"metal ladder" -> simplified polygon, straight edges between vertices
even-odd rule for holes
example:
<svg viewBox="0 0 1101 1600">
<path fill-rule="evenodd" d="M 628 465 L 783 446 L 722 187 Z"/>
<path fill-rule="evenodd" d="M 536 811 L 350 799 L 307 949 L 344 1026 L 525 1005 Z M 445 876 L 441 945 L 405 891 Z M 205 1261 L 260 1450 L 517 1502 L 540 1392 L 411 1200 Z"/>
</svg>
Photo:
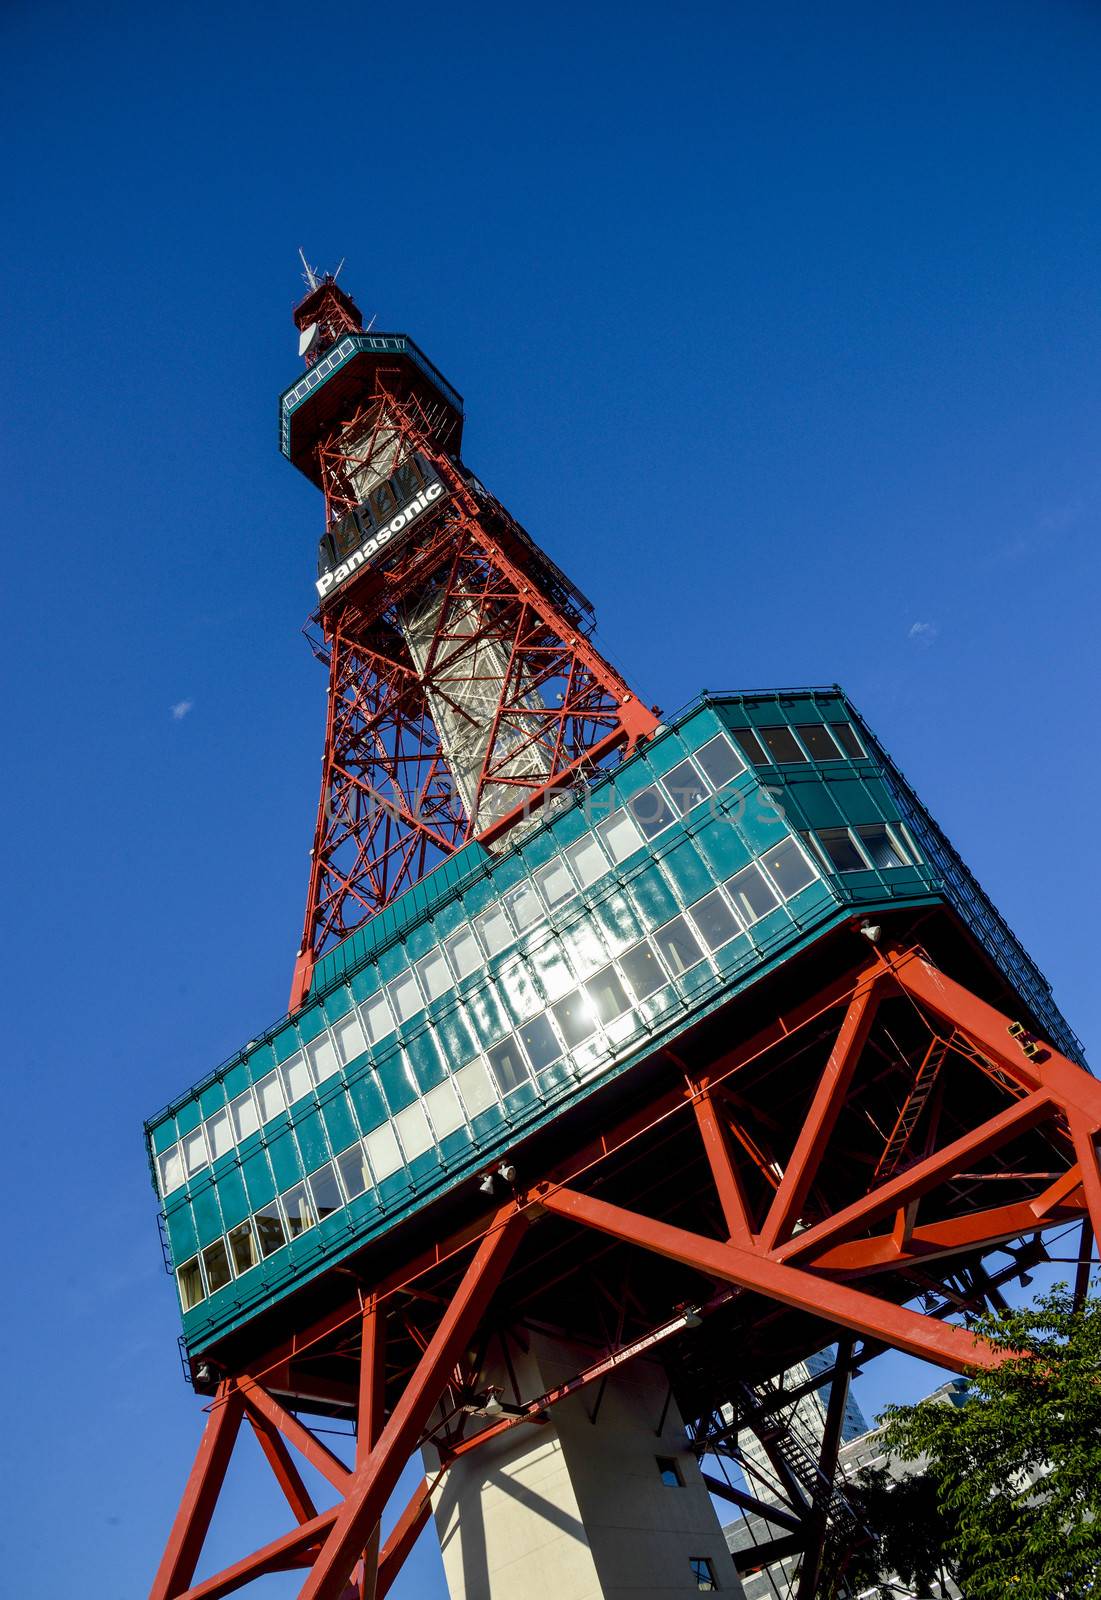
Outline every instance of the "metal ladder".
<svg viewBox="0 0 1101 1600">
<path fill-rule="evenodd" d="M 934 1036 L 918 1068 L 904 1102 L 874 1172 L 872 1184 L 887 1180 L 894 1175 L 907 1151 L 915 1127 L 935 1085 L 952 1040 Z"/>
</svg>

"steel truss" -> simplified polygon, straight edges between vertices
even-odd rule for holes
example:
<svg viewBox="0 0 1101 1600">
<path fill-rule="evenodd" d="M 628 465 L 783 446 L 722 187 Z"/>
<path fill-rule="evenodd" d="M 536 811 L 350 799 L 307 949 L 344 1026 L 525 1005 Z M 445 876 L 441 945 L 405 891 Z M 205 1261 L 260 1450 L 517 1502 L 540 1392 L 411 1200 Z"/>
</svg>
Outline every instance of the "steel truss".
<svg viewBox="0 0 1101 1600">
<path fill-rule="evenodd" d="M 493 1211 L 429 1247 L 265 1354 L 223 1373 L 150 1600 L 217 1600 L 270 1571 L 302 1570 L 301 1600 L 359 1600 L 386 1595 L 431 1511 L 431 1492 L 452 1463 L 506 1431 L 542 1426 L 559 1401 L 591 1386 L 596 1409 L 608 1372 L 647 1353 L 661 1356 L 701 1457 L 735 1453 L 738 1428 L 755 1427 L 789 1500 L 779 1509 L 709 1473 L 711 1490 L 772 1520 L 777 1539 L 752 1554 L 757 1563 L 802 1551 L 799 1600 L 814 1595 L 827 1528 L 845 1515 L 833 1481 L 848 1375 L 858 1363 L 891 1346 L 960 1373 L 1006 1359 L 953 1318 L 999 1300 L 997 1286 L 1043 1254 L 1043 1231 L 1078 1222 L 1086 1251 L 1101 1233 L 1101 1083 L 1042 1041 L 1017 1042 L 1016 1025 L 913 948 L 885 948 L 744 1040 L 689 1066 L 668 1054 L 624 1118 L 585 1138 L 541 1172 L 521 1173 Z M 193 1578 L 241 1423 L 249 1422 L 295 1519 L 290 1530 L 215 1576 Z M 500 1416 L 487 1416 L 484 1363 L 557 1307 L 559 1331 L 586 1295 L 598 1309 L 593 1361 L 569 1383 L 540 1396 L 511 1392 Z M 777 1388 L 775 1374 L 835 1338 L 837 1348 L 827 1419 L 819 1460 L 801 1464 L 778 1426 L 797 1394 Z M 438 1478 L 422 1482 L 380 1548 L 379 1518 L 412 1453 L 430 1439 L 441 1461 Z M 896 1127 L 934 1039 L 951 1041 L 938 1073 L 945 1091 L 929 1097 L 901 1156 Z M 341 1462 L 295 1410 L 350 1416 L 358 1424 L 355 1462 Z M 322 1474 L 339 1498 L 319 1512 L 294 1461 L 293 1449 Z M 912 1022 L 910 1048 L 889 1059 L 902 1034 L 899 1018 Z"/>
<path fill-rule="evenodd" d="M 337 521 L 416 451 L 430 460 L 449 492 L 438 508 L 421 513 L 414 535 L 380 567 L 364 566 L 320 613 L 315 647 L 329 667 L 326 731 L 306 912 L 290 1002 L 292 1012 L 303 1003 L 318 956 L 415 883 L 431 867 L 474 837 L 492 844 L 539 808 L 549 796 L 656 729 L 656 715 L 638 701 L 588 638 L 589 621 L 575 593 L 500 505 L 460 472 L 440 446 L 432 419 L 417 404 L 387 395 L 360 409 L 318 453 L 331 521 Z"/>
</svg>

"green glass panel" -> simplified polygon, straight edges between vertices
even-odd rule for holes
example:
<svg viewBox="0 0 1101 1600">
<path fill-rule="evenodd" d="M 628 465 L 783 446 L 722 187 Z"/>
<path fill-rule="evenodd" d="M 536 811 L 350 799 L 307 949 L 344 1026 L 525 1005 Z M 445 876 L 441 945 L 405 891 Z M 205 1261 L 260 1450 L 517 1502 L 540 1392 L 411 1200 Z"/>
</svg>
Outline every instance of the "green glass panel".
<svg viewBox="0 0 1101 1600">
<path fill-rule="evenodd" d="M 167 1118 L 154 1126 L 151 1132 L 150 1139 L 154 1153 L 159 1154 L 177 1142 L 178 1136 L 177 1122 L 175 1118 Z"/>
<path fill-rule="evenodd" d="M 262 1045 L 250 1053 L 248 1060 L 248 1068 L 252 1083 L 257 1083 L 275 1069 L 276 1064 L 274 1052 L 270 1045 Z"/>
<path fill-rule="evenodd" d="M 631 897 L 642 926 L 647 932 L 670 919 L 679 908 L 675 898 L 656 865 L 652 864 L 632 880 L 630 886 Z"/>
<path fill-rule="evenodd" d="M 225 1103 L 225 1090 L 222 1082 L 218 1081 L 206 1087 L 199 1096 L 199 1102 L 201 1113 L 203 1118 L 209 1117 L 219 1110 Z"/>
<path fill-rule="evenodd" d="M 197 1237 L 201 1248 L 222 1234 L 222 1221 L 216 1193 L 213 1183 L 209 1181 L 194 1187 L 191 1199 Z"/>
<path fill-rule="evenodd" d="M 409 1066 L 420 1093 L 424 1093 L 442 1082 L 446 1074 L 433 1028 L 429 1027 L 422 1030 L 407 1042 L 406 1050 Z"/>
<path fill-rule="evenodd" d="M 292 1025 L 282 1029 L 274 1038 L 272 1042 L 272 1048 L 276 1061 L 280 1063 L 286 1060 L 300 1048 L 300 1040 L 296 1028 Z M 255 1075 L 257 1068 L 255 1060 L 252 1064 Z"/>
<path fill-rule="evenodd" d="M 275 1187 L 266 1150 L 258 1149 L 242 1160 L 242 1169 L 251 1211 L 255 1211 L 270 1201 L 275 1191 Z"/>
<path fill-rule="evenodd" d="M 325 1136 L 324 1127 L 320 1113 L 316 1107 L 311 1107 L 295 1118 L 295 1132 L 303 1164 L 307 1172 L 312 1171 L 329 1157 L 330 1153 Z"/>
<path fill-rule="evenodd" d="M 349 1090 L 361 1131 L 366 1132 L 377 1126 L 386 1119 L 387 1111 L 381 1090 L 373 1074 L 367 1073 L 349 1084 Z"/>
<path fill-rule="evenodd" d="M 176 1118 L 178 1132 L 181 1137 L 197 1128 L 201 1120 L 201 1109 L 197 1100 L 190 1100 L 177 1109 Z"/>
<path fill-rule="evenodd" d="M 502 1037 L 508 1029 L 507 1020 L 494 994 L 489 989 L 472 990 L 466 1001 L 467 1017 L 474 1032 L 478 1050 L 482 1050 Z"/>
<path fill-rule="evenodd" d="M 235 1164 L 219 1176 L 217 1183 L 217 1191 L 224 1225 L 227 1230 L 235 1226 L 250 1214 L 251 1208 L 245 1185 L 242 1169 L 239 1164 Z"/>
<path fill-rule="evenodd" d="M 236 1062 L 225 1074 L 224 1085 L 227 1100 L 231 1100 L 243 1092 L 249 1087 L 250 1079 L 248 1069 L 244 1062 Z"/>
<path fill-rule="evenodd" d="M 178 1266 L 195 1254 L 198 1247 L 198 1243 L 193 1212 L 189 1205 L 184 1204 L 167 1211 L 166 1224 L 173 1263 Z"/>
<path fill-rule="evenodd" d="M 345 1149 L 355 1141 L 357 1135 L 349 1101 L 346 1093 L 342 1092 L 322 1104 L 322 1114 L 332 1149 L 337 1152 Z"/>
<path fill-rule="evenodd" d="M 299 1014 L 297 1020 L 298 1030 L 302 1041 L 308 1043 L 315 1039 L 324 1031 L 325 1023 L 324 1011 L 321 1006 L 315 1006 Z"/>
<path fill-rule="evenodd" d="M 397 1113 L 418 1097 L 415 1085 L 411 1080 L 400 1049 L 394 1049 L 376 1062 L 376 1072 L 391 1113 Z"/>
<path fill-rule="evenodd" d="M 689 905 L 707 893 L 714 884 L 714 878 L 707 869 L 690 840 L 683 840 L 662 856 L 662 869 L 671 877 L 677 888 L 683 905 Z"/>
<path fill-rule="evenodd" d="M 459 1007 L 454 1007 L 450 1012 L 441 1014 L 434 1021 L 435 1033 L 444 1064 L 453 1071 L 472 1058 L 477 1052 L 474 1036 L 465 1014 Z"/>
<path fill-rule="evenodd" d="M 279 1117 L 270 1126 L 272 1131 L 268 1134 L 268 1153 L 277 1188 L 279 1192 L 290 1187 L 302 1174 L 301 1164 L 290 1125 L 279 1126 L 287 1120 Z"/>
</svg>

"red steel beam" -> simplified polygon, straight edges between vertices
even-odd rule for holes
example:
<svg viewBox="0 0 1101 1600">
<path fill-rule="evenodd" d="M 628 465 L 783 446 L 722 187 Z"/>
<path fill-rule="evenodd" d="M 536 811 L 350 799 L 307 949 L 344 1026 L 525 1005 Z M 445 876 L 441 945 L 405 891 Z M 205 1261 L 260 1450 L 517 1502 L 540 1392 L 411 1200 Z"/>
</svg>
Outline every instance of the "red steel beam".
<svg viewBox="0 0 1101 1600">
<path fill-rule="evenodd" d="M 300 1600 L 336 1600 L 381 1513 L 459 1356 L 498 1286 L 526 1226 L 525 1218 L 511 1207 L 503 1209 L 477 1251 L 416 1368 L 369 1455 L 358 1468 L 335 1523 L 302 1590 Z"/>
<path fill-rule="evenodd" d="M 809 1269 L 826 1271 L 832 1274 L 865 1273 L 902 1268 L 912 1263 L 928 1261 L 979 1248 L 990 1248 L 1007 1241 L 1075 1218 L 1080 1212 L 1064 1201 L 1054 1213 L 1044 1212 L 1038 1218 L 1033 1202 L 1023 1201 L 915 1228 L 906 1247 L 901 1250 L 894 1232 L 860 1240 L 839 1243 L 814 1255 L 803 1264 Z"/>
<path fill-rule="evenodd" d="M 743 1186 L 730 1152 L 725 1130 L 710 1094 L 705 1089 L 691 1102 L 719 1197 L 729 1237 L 735 1243 L 748 1248 L 754 1241 L 752 1223 Z"/>
<path fill-rule="evenodd" d="M 684 1230 L 574 1190 L 539 1189 L 538 1200 L 547 1211 L 671 1259 L 707 1275 L 739 1285 L 811 1315 L 831 1321 L 952 1370 L 997 1366 L 1004 1357 L 989 1345 L 954 1325 L 937 1321 L 766 1256 Z"/>
<path fill-rule="evenodd" d="M 828 1058 L 809 1109 L 802 1122 L 795 1146 L 760 1232 L 761 1246 L 768 1251 L 787 1239 L 799 1218 L 825 1149 L 834 1128 L 878 1007 L 878 979 L 872 978 L 855 993 L 848 1006 L 836 1040 Z"/>
<path fill-rule="evenodd" d="M 377 1441 L 383 1427 L 385 1379 L 385 1328 L 384 1315 L 376 1300 L 372 1299 L 364 1308 L 362 1331 L 356 1453 L 357 1468 L 363 1465 Z M 379 1525 L 375 1525 L 364 1549 L 358 1587 L 359 1600 L 375 1600 L 377 1590 L 379 1555 Z"/>
<path fill-rule="evenodd" d="M 219 1600 L 241 1588 L 258 1576 L 300 1565 L 299 1558 L 319 1546 L 336 1521 L 340 1507 L 334 1506 L 316 1517 L 274 1540 L 227 1568 L 181 1593 L 174 1591 L 172 1600 Z"/>
<path fill-rule="evenodd" d="M 1068 1113 L 1072 1136 L 1081 1174 L 1081 1179 L 1094 1235 L 1101 1239 L 1101 1172 L 1099 1168 L 1097 1146 L 1094 1128 L 1089 1119 L 1076 1108 L 1071 1108 Z"/>
<path fill-rule="evenodd" d="M 341 1493 L 345 1493 L 353 1475 L 346 1466 L 303 1424 L 280 1404 L 259 1384 L 249 1377 L 242 1377 L 239 1381 L 242 1395 L 248 1408 L 267 1420 Z"/>
<path fill-rule="evenodd" d="M 817 1224 L 808 1228 L 774 1251 L 775 1259 L 782 1261 L 805 1255 L 828 1240 L 834 1241 L 867 1225 L 903 1204 L 918 1198 L 958 1172 L 964 1164 L 991 1152 L 1052 1114 L 1051 1100 L 1046 1090 L 1038 1090 L 1014 1102 L 1000 1113 L 878 1187 L 870 1193 Z"/>
<path fill-rule="evenodd" d="M 430 1517 L 432 1508 L 432 1487 L 425 1478 L 414 1492 L 383 1545 L 379 1555 L 376 1600 L 384 1600 L 405 1561 Z"/>
<path fill-rule="evenodd" d="M 235 1443 L 244 1409 L 241 1393 L 230 1379 L 220 1384 L 206 1423 L 164 1554 L 150 1593 L 150 1600 L 173 1600 L 192 1580 Z"/>
<path fill-rule="evenodd" d="M 267 1419 L 251 1409 L 248 1418 L 262 1450 L 298 1522 L 304 1524 L 317 1516 L 317 1509 L 281 1435 Z"/>
</svg>

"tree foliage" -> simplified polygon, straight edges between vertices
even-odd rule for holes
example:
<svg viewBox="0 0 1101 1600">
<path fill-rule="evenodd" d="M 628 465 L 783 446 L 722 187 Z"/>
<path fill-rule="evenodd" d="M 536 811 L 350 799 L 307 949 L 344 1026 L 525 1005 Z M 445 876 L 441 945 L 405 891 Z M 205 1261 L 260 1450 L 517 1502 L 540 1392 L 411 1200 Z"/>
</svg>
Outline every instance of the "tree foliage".
<svg viewBox="0 0 1101 1600">
<path fill-rule="evenodd" d="M 905 1459 L 917 1461 L 933 1493 L 948 1555 L 969 1600 L 1080 1600 L 1101 1595 L 1101 1300 L 1089 1300 L 1076 1312 L 1070 1294 L 1060 1285 L 1029 1307 L 981 1317 L 974 1331 L 1010 1357 L 994 1369 L 972 1372 L 973 1394 L 962 1408 L 928 1403 L 887 1409 L 885 1447 Z M 884 1493 L 901 1517 L 909 1514 L 900 1487 Z M 885 1533 L 882 1545 L 885 1557 L 894 1536 Z"/>
<path fill-rule="evenodd" d="M 849 1592 L 862 1592 L 894 1574 L 916 1595 L 933 1597 L 944 1594 L 943 1578 L 958 1575 L 947 1547 L 955 1526 L 940 1508 L 935 1480 L 928 1472 L 916 1471 L 899 1479 L 884 1466 L 865 1468 L 855 1480 L 845 1486 L 845 1495 L 861 1525 L 878 1536 L 837 1554 L 843 1556 L 843 1575 Z M 827 1553 L 826 1570 L 834 1566 Z"/>
</svg>

